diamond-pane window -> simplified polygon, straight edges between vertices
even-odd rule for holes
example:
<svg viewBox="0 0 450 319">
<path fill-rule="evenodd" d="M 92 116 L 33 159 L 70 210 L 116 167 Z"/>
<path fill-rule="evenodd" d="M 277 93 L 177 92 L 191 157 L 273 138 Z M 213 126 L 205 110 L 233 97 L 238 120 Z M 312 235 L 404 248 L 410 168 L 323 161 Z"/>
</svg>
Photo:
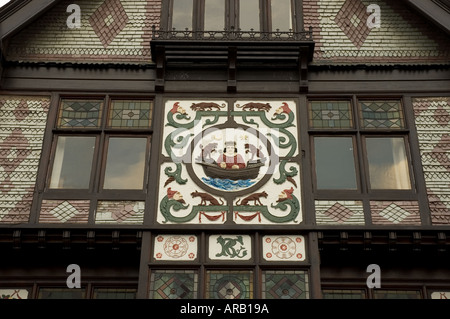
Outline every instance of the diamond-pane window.
<svg viewBox="0 0 450 319">
<path fill-rule="evenodd" d="M 311 101 L 309 104 L 309 124 L 311 128 L 325 129 L 330 128 L 336 129 L 351 128 L 353 127 L 353 122 L 351 108 L 351 103 L 348 101 Z"/>
<path fill-rule="evenodd" d="M 309 299 L 309 289 L 308 276 L 306 271 L 287 271 L 280 270 L 276 271 L 264 271 L 262 279 L 262 299 Z"/>
<path fill-rule="evenodd" d="M 112 100 L 108 121 L 108 127 L 113 128 L 150 128 L 151 122 L 152 102 L 147 100 Z"/>
<path fill-rule="evenodd" d="M 198 291 L 198 277 L 197 272 L 188 270 L 156 270 L 151 272 L 149 299 L 196 299 Z"/>
<path fill-rule="evenodd" d="M 404 117 L 400 101 L 360 101 L 360 113 L 362 126 L 365 128 L 374 129 L 400 129 L 405 128 L 405 124 Z"/>
<path fill-rule="evenodd" d="M 206 280 L 207 284 L 206 289 L 206 299 L 253 299 L 253 271 L 208 271 Z"/>
<path fill-rule="evenodd" d="M 103 104 L 103 100 L 62 100 L 59 114 L 57 127 L 62 128 L 98 128 L 100 125 L 100 121 L 102 112 Z"/>
</svg>

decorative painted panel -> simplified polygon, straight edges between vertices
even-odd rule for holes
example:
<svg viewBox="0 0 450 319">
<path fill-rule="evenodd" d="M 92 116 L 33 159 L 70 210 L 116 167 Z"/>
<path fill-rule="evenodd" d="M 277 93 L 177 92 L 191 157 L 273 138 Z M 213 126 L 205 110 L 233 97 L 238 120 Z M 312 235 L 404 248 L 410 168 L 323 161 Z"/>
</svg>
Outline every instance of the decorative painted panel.
<svg viewBox="0 0 450 319">
<path fill-rule="evenodd" d="M 414 201 L 371 201 L 370 204 L 372 216 L 372 224 L 390 224 L 413 225 L 420 225 L 421 221 L 418 202 Z"/>
<path fill-rule="evenodd" d="M 363 205 L 362 201 L 332 201 L 316 200 L 315 203 L 316 219 L 316 223 L 319 224 L 354 225 L 364 225 L 364 214 Z"/>
<path fill-rule="evenodd" d="M 157 221 L 162 224 L 171 223 L 219 224 L 224 223 L 247 224 L 297 224 L 302 222 L 301 202 L 300 161 L 297 126 L 296 104 L 292 101 L 241 100 L 230 103 L 223 100 L 168 100 L 165 105 L 165 116 L 158 202 L 159 206 Z"/>
<path fill-rule="evenodd" d="M 0 116 L 1 120 L 0 131 L 0 223 L 14 224 L 28 222 L 32 203 L 43 140 L 50 100 L 46 97 L 14 96 L 2 95 L 0 99 Z"/>
<path fill-rule="evenodd" d="M 153 256 L 155 260 L 176 261 L 191 261 L 197 259 L 198 244 L 198 240 L 196 236 L 190 235 L 159 235 L 155 237 L 154 246 L 154 254 Z"/>
<path fill-rule="evenodd" d="M 97 207 L 95 222 L 96 224 L 105 223 L 134 224 L 142 224 L 144 216 L 145 202 L 141 201 L 99 201 Z"/>
<path fill-rule="evenodd" d="M 209 238 L 209 258 L 212 260 L 249 260 L 252 256 L 252 252 L 251 237 L 247 235 L 211 235 Z"/>
<path fill-rule="evenodd" d="M 39 220 L 40 223 L 87 223 L 89 215 L 90 201 L 88 200 L 43 200 L 42 202 Z"/>
<path fill-rule="evenodd" d="M 300 271 L 268 270 L 262 272 L 262 299 L 309 299 L 309 288 L 308 275 L 306 271 Z"/>
<path fill-rule="evenodd" d="M 207 271 L 206 278 L 206 299 L 253 299 L 253 271 L 210 271 Z"/>
<path fill-rule="evenodd" d="M 431 293 L 431 299 L 450 299 L 450 291 L 436 291 Z"/>
<path fill-rule="evenodd" d="M 413 99 L 416 126 L 418 134 L 419 143 L 423 169 L 427 191 L 432 224 L 450 224 L 450 120 L 450 97 L 437 97 L 435 98 L 417 98 Z"/>
<path fill-rule="evenodd" d="M 262 255 L 265 261 L 303 261 L 306 259 L 305 242 L 305 238 L 302 236 L 280 236 L 274 236 L 264 236 L 262 239 Z"/>
<path fill-rule="evenodd" d="M 24 289 L 0 289 L 0 299 L 28 299 L 29 291 L 30 290 Z"/>
<path fill-rule="evenodd" d="M 198 276 L 197 272 L 188 270 L 153 270 L 151 273 L 149 299 L 196 299 L 198 290 Z"/>
</svg>

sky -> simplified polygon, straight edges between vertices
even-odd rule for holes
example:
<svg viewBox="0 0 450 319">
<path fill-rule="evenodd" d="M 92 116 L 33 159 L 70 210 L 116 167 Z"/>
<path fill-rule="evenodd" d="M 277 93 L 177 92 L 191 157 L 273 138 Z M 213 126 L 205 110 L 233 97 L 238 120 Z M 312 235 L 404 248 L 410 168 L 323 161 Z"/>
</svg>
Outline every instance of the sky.
<svg viewBox="0 0 450 319">
<path fill-rule="evenodd" d="M 0 7 L 4 5 L 10 1 L 8 0 L 0 0 Z"/>
</svg>

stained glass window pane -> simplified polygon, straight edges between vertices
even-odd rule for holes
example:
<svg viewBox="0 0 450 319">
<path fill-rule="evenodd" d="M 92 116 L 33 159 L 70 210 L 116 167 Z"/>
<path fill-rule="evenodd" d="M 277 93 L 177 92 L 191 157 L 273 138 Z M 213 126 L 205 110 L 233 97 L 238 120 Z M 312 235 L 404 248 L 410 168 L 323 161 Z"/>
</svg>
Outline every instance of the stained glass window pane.
<svg viewBox="0 0 450 319">
<path fill-rule="evenodd" d="M 95 144 L 96 137 L 90 136 L 82 137 L 80 136 L 59 136 L 55 153 L 51 178 L 50 184 L 50 188 L 63 189 L 88 189 L 89 187 Z"/>
<path fill-rule="evenodd" d="M 137 291 L 136 289 L 111 288 L 110 288 L 95 288 L 94 291 L 93 298 L 96 299 L 136 299 L 136 295 Z"/>
<path fill-rule="evenodd" d="M 62 100 L 59 113 L 58 124 L 58 128 L 96 128 L 100 126 L 100 121 L 102 112 L 103 104 L 103 100 Z"/>
<path fill-rule="evenodd" d="M 365 291 L 363 290 L 340 289 L 339 289 L 328 289 L 322 291 L 323 297 L 325 299 L 365 299 L 366 297 Z"/>
<path fill-rule="evenodd" d="M 193 0 L 174 0 L 173 3 L 172 27 L 178 30 L 184 30 L 187 28 L 192 31 L 192 24 L 193 4 Z"/>
<path fill-rule="evenodd" d="M 309 299 L 309 291 L 308 276 L 306 271 L 283 271 L 264 271 L 262 278 L 262 299 Z"/>
<path fill-rule="evenodd" d="M 357 183 L 354 157 L 353 140 L 351 137 L 315 137 L 314 140 L 317 189 L 343 189 L 352 190 L 357 189 Z"/>
<path fill-rule="evenodd" d="M 188 270 L 156 270 L 151 272 L 149 299 L 196 299 L 198 291 L 198 277 L 197 272 Z"/>
<path fill-rule="evenodd" d="M 105 170 L 104 189 L 141 189 L 143 188 L 147 143 L 147 138 L 110 138 L 109 140 L 106 166 Z"/>
<path fill-rule="evenodd" d="M 330 128 L 335 129 L 353 128 L 353 121 L 351 109 L 351 103 L 348 101 L 311 101 L 309 104 L 309 124 L 311 128 L 326 129 Z"/>
<path fill-rule="evenodd" d="M 136 100 L 116 100 L 111 103 L 111 107 L 109 115 L 108 127 L 113 128 L 149 128 L 151 124 L 152 101 Z"/>
<path fill-rule="evenodd" d="M 208 271 L 206 281 L 206 299 L 253 299 L 253 271 Z"/>
<path fill-rule="evenodd" d="M 399 129 L 405 127 L 404 117 L 400 101 L 360 101 L 360 113 L 362 125 L 365 128 Z"/>
<path fill-rule="evenodd" d="M 416 290 L 381 290 L 377 289 L 373 291 L 374 300 L 375 299 L 421 299 L 421 295 L 420 291 Z"/>
<path fill-rule="evenodd" d="M 391 137 L 385 138 L 371 137 L 366 139 L 367 151 L 367 155 L 369 166 L 370 185 L 372 189 L 411 189 L 411 184 L 410 179 L 408 162 L 406 154 L 405 142 L 403 138 L 399 137 Z"/>
<path fill-rule="evenodd" d="M 84 299 L 85 297 L 85 289 L 81 289 L 59 288 L 40 288 L 38 294 L 38 299 Z"/>
</svg>

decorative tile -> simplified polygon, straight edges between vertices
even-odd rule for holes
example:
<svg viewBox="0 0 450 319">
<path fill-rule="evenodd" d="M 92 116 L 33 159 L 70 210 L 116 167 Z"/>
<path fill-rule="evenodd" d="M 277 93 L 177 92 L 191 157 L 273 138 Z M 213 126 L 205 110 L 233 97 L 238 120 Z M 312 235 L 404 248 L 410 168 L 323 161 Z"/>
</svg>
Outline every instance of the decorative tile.
<svg viewBox="0 0 450 319">
<path fill-rule="evenodd" d="M 343 224 L 364 225 L 364 214 L 363 205 L 361 201 L 322 201 L 318 200 L 315 201 L 316 219 L 316 224 Z"/>
<path fill-rule="evenodd" d="M 346 0 L 339 11 L 334 20 L 335 22 L 353 44 L 359 49 L 363 45 L 371 30 L 367 27 L 367 20 L 369 16 L 367 12 L 367 8 L 364 3 L 360 0 Z"/>
<path fill-rule="evenodd" d="M 97 205 L 96 215 L 95 219 L 95 223 L 99 224 L 101 223 L 134 224 L 142 224 L 144 219 L 145 201 L 99 201 Z"/>
<path fill-rule="evenodd" d="M 262 255 L 265 261 L 305 261 L 306 257 L 305 244 L 305 240 L 304 236 L 274 236 L 264 236 L 262 239 Z"/>
<path fill-rule="evenodd" d="M 431 214 L 431 219 L 433 224 L 450 224 L 450 123 L 450 97 L 431 97 L 429 98 L 414 98 L 413 103 L 415 118 L 423 169 L 428 196 L 429 206 Z"/>
<path fill-rule="evenodd" d="M 168 261 L 189 261 L 197 259 L 198 241 L 197 236 L 189 235 L 159 235 L 155 237 L 154 246 L 154 252 L 153 256 L 155 260 Z"/>
<path fill-rule="evenodd" d="M 129 18 L 120 0 L 106 0 L 92 15 L 89 19 L 89 22 L 93 29 L 105 48 L 120 34 L 127 24 L 129 20 Z"/>
<path fill-rule="evenodd" d="M 212 260 L 248 260 L 252 258 L 252 252 L 251 237 L 247 235 L 211 235 L 209 238 L 209 258 Z"/>
<path fill-rule="evenodd" d="M 42 145 L 50 102 L 49 98 L 43 97 L 2 95 L 0 99 L 0 117 L 2 121 L 0 128 L 0 223 L 15 224 L 28 222 L 32 203 L 40 157 L 41 157 Z"/>
<path fill-rule="evenodd" d="M 39 220 L 40 223 L 87 223 L 89 215 L 90 201 L 88 200 L 43 200 L 42 203 Z"/>
<path fill-rule="evenodd" d="M 360 101 L 360 110 L 362 126 L 365 128 L 375 128 L 398 129 L 405 127 L 402 107 L 400 101 Z"/>
<path fill-rule="evenodd" d="M 308 275 L 306 271 L 300 271 L 268 270 L 262 272 L 262 299 L 309 299 L 309 288 Z"/>
<path fill-rule="evenodd" d="M 103 101 L 88 100 L 90 101 L 76 100 L 62 100 L 61 102 L 59 115 L 58 122 L 58 127 L 63 128 L 96 128 L 100 126 L 100 123 L 103 106 Z"/>
<path fill-rule="evenodd" d="M 198 276 L 197 272 L 188 270 L 153 270 L 151 273 L 149 299 L 196 299 L 198 292 Z"/>
<path fill-rule="evenodd" d="M 338 129 L 343 128 L 353 128 L 353 121 L 351 107 L 351 103 L 348 101 L 310 101 L 309 104 L 309 124 L 311 128 L 327 129 L 328 128 Z"/>
<path fill-rule="evenodd" d="M 206 299 L 253 299 L 253 271 L 207 271 L 206 278 Z"/>
<path fill-rule="evenodd" d="M 385 224 L 416 225 L 420 225 L 421 223 L 419 208 L 418 202 L 414 201 L 399 201 L 395 202 L 387 201 L 371 201 L 370 204 L 372 216 L 372 224 Z"/>
</svg>

